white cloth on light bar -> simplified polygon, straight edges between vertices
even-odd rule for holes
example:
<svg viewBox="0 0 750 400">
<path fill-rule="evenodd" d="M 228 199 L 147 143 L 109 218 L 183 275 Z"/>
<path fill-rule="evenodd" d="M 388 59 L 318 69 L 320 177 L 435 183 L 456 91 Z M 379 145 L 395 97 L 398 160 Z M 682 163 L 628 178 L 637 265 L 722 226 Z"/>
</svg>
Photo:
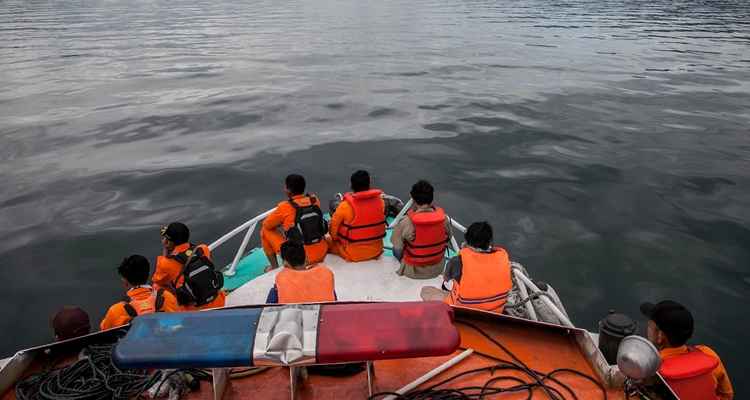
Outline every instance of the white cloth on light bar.
<svg viewBox="0 0 750 400">
<path fill-rule="evenodd" d="M 286 306 L 268 307 L 264 308 L 258 323 L 253 349 L 253 359 L 255 365 L 298 365 L 311 364 L 315 362 L 317 335 L 320 305 L 287 305 Z"/>
</svg>

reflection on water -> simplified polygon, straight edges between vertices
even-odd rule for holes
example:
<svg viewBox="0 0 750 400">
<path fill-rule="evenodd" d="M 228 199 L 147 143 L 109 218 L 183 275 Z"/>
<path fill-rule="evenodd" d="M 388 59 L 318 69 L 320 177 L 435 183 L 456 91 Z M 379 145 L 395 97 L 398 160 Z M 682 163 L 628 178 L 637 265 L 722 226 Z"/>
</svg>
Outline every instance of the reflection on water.
<svg viewBox="0 0 750 400">
<path fill-rule="evenodd" d="M 113 265 L 127 252 L 157 253 L 156 226 L 175 218 L 191 222 L 198 239 L 209 241 L 243 218 L 266 208 L 279 197 L 280 178 L 290 171 L 304 171 L 322 196 L 342 189 L 352 168 L 371 168 L 384 188 L 404 197 L 412 180 L 425 176 L 439 185 L 441 203 L 463 221 L 488 218 L 496 227 L 497 237 L 533 274 L 558 286 L 578 324 L 588 328 L 611 307 L 636 315 L 639 300 L 670 296 L 691 305 L 699 320 L 698 337 L 714 345 L 737 375 L 748 352 L 737 343 L 749 325 L 732 311 L 750 294 L 750 217 L 748 128 L 750 121 L 750 6 L 746 1 L 445 1 L 435 0 L 360 2 L 342 0 L 271 2 L 97 0 L 85 3 L 9 0 L 0 11 L 0 155 L 3 184 L 0 188 L 0 252 L 6 261 L 1 273 L 10 286 L 0 295 L 9 307 L 0 308 L 0 328 L 22 327 L 26 335 L 5 335 L 0 347 L 3 354 L 47 339 L 46 316 L 62 303 L 83 304 L 97 319 L 119 294 Z"/>
</svg>

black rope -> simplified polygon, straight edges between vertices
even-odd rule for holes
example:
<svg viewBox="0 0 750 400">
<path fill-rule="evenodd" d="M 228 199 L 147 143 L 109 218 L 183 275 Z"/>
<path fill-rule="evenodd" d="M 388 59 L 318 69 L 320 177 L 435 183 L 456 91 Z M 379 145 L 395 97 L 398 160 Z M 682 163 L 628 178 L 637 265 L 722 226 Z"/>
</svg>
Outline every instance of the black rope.
<svg viewBox="0 0 750 400">
<path fill-rule="evenodd" d="M 16 386 L 16 399 L 21 400 L 127 400 L 135 398 L 158 381 L 160 377 L 160 372 L 150 373 L 144 370 L 121 370 L 112 363 L 111 354 L 113 345 L 91 345 L 84 350 L 85 356 L 71 365 L 61 368 L 32 375 L 19 382 Z"/>
<path fill-rule="evenodd" d="M 506 347 L 479 327 L 467 322 L 460 321 L 458 322 L 475 330 L 510 356 L 514 361 L 505 360 L 496 357 L 486 356 L 499 362 L 495 365 L 464 371 L 451 376 L 422 390 L 413 391 L 402 395 L 392 392 L 377 393 L 370 397 L 371 400 L 381 399 L 387 396 L 392 396 L 398 400 L 481 400 L 491 396 L 515 392 L 527 392 L 527 400 L 531 400 L 535 389 L 542 389 L 551 400 L 579 399 L 573 389 L 559 380 L 554 376 L 564 373 L 573 374 L 593 382 L 603 393 L 603 398 L 607 400 L 607 393 L 605 388 L 594 378 L 578 371 L 564 368 L 554 370 L 548 373 L 544 373 L 531 369 Z M 490 377 L 482 386 L 470 386 L 454 388 L 440 388 L 445 385 L 462 377 L 480 373 L 489 373 Z M 515 371 L 524 373 L 531 381 L 514 376 L 494 374 L 502 371 Z M 557 387 L 552 386 L 544 381 L 553 382 Z M 498 383 L 512 384 L 510 386 L 502 386 Z M 563 393 L 564 391 L 571 396 L 566 397 Z"/>
</svg>

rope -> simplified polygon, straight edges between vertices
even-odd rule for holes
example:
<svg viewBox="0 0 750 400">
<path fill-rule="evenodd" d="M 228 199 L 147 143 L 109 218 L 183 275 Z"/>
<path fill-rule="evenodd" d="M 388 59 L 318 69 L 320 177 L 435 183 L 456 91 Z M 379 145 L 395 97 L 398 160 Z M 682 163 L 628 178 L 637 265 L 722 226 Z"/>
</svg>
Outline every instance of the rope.
<svg viewBox="0 0 750 400">
<path fill-rule="evenodd" d="M 533 399 L 534 390 L 538 388 L 542 389 L 547 397 L 553 400 L 564 400 L 570 398 L 578 400 L 576 393 L 570 387 L 553 376 L 565 373 L 573 374 L 584 378 L 592 382 L 602 391 L 604 400 L 608 400 L 606 390 L 596 379 L 578 371 L 570 369 L 557 369 L 545 374 L 541 372 L 531 369 L 517 357 L 505 346 L 477 326 L 467 322 L 458 321 L 462 324 L 476 331 L 510 356 L 515 361 L 509 361 L 489 356 L 487 356 L 499 362 L 495 365 L 464 371 L 447 378 L 422 390 L 416 391 L 401 395 L 393 392 L 376 393 L 369 400 L 381 399 L 389 396 L 399 400 L 481 400 L 491 396 L 499 395 L 504 393 L 527 392 L 527 400 Z M 455 388 L 439 388 L 461 377 L 479 373 L 489 373 L 490 377 L 482 386 L 470 386 Z M 499 371 L 515 371 L 524 373 L 531 382 L 515 376 L 494 374 Z M 554 382 L 560 389 L 550 385 L 544 381 Z M 496 385 L 501 382 L 510 383 L 510 386 Z M 566 397 L 563 392 L 571 396 Z"/>
<path fill-rule="evenodd" d="M 20 400 L 128 400 L 136 397 L 146 389 L 159 380 L 161 373 L 157 371 L 152 374 L 142 370 L 121 370 L 112 363 L 111 356 L 113 345 L 91 345 L 84 350 L 84 357 L 69 366 L 32 375 L 18 383 L 16 387 L 16 398 Z"/>
</svg>

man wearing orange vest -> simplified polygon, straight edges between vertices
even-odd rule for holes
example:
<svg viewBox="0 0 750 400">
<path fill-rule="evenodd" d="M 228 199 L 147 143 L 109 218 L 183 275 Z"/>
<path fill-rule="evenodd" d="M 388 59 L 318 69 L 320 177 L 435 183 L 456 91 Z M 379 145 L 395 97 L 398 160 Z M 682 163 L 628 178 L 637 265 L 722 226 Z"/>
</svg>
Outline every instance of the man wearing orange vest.
<svg viewBox="0 0 750 400">
<path fill-rule="evenodd" d="M 126 299 L 111 306 L 100 324 L 100 329 L 105 330 L 128 324 L 135 316 L 157 312 L 174 312 L 180 310 L 176 299 L 170 292 L 163 289 L 155 289 L 147 284 L 150 268 L 148 260 L 140 255 L 132 255 L 125 258 L 117 269 L 124 285 L 127 289 Z"/>
<path fill-rule="evenodd" d="M 221 280 L 220 272 L 216 272 L 212 266 L 210 249 L 205 244 L 193 245 L 189 242 L 190 233 L 188 227 L 180 222 L 173 222 L 161 229 L 161 239 L 163 248 L 162 255 L 157 257 L 155 270 L 151 280 L 155 289 L 164 288 L 175 293 L 183 310 L 187 311 L 223 307 L 225 303 L 226 294 L 221 287 L 205 299 L 207 303 L 199 305 L 185 296 L 180 296 L 186 292 L 182 287 L 185 283 L 183 270 L 194 261 L 203 261 L 207 264 L 211 264 L 209 269 L 211 274 L 215 275 L 217 279 Z M 223 285 L 223 281 L 219 282 Z"/>
<path fill-rule="evenodd" d="M 512 288 L 511 268 L 508 253 L 502 248 L 492 245 L 492 227 L 486 222 L 475 222 L 469 226 L 465 234 L 466 243 L 457 256 L 453 257 L 448 263 L 444 276 L 444 282 L 453 285 L 449 291 L 431 287 L 422 288 L 422 299 L 427 300 L 441 300 L 452 305 L 479 309 L 499 313 L 503 312 L 508 295 Z"/>
<path fill-rule="evenodd" d="M 281 254 L 284 261 L 284 268 L 276 275 L 275 284 L 269 293 L 266 303 L 271 304 L 279 303 L 284 304 L 295 303 L 328 302 L 336 300 L 334 275 L 330 269 L 322 264 L 307 265 L 305 247 L 299 242 L 292 239 L 281 244 Z"/>
<path fill-rule="evenodd" d="M 694 321 L 691 313 L 682 305 L 674 301 L 666 300 L 656 304 L 644 303 L 640 306 L 641 312 L 648 318 L 647 337 L 659 350 L 663 363 L 658 371 L 681 400 L 731 400 L 734 395 L 733 388 L 725 368 L 718 355 L 707 346 L 699 345 L 694 346 L 685 344 L 692 335 L 694 328 Z"/>
<path fill-rule="evenodd" d="M 401 265 L 397 273 L 415 279 L 430 279 L 436 277 L 442 273 L 445 265 L 445 254 L 451 231 L 448 218 L 442 208 L 433 206 L 434 188 L 430 183 L 424 180 L 420 180 L 412 186 L 410 194 L 415 206 L 395 225 L 391 239 L 394 257 L 401 261 Z"/>
<path fill-rule="evenodd" d="M 270 264 L 268 270 L 278 268 L 277 255 L 280 251 L 281 246 L 292 234 L 305 243 L 305 249 L 309 263 L 317 263 L 323 261 L 329 248 L 324 238 L 327 231 L 327 225 L 325 221 L 316 196 L 305 194 L 306 183 L 304 177 L 293 173 L 285 178 L 285 191 L 288 199 L 279 203 L 274 211 L 264 220 L 260 234 L 262 246 Z"/>
<path fill-rule="evenodd" d="M 331 218 L 329 230 L 330 235 L 329 248 L 331 253 L 336 254 L 348 261 L 355 262 L 378 258 L 383 253 L 383 245 L 382 240 L 386 234 L 385 203 L 382 198 L 382 191 L 375 189 L 371 189 L 371 182 L 369 172 L 360 169 L 351 176 L 351 192 L 344 195 L 343 201 L 339 204 Z"/>
</svg>

